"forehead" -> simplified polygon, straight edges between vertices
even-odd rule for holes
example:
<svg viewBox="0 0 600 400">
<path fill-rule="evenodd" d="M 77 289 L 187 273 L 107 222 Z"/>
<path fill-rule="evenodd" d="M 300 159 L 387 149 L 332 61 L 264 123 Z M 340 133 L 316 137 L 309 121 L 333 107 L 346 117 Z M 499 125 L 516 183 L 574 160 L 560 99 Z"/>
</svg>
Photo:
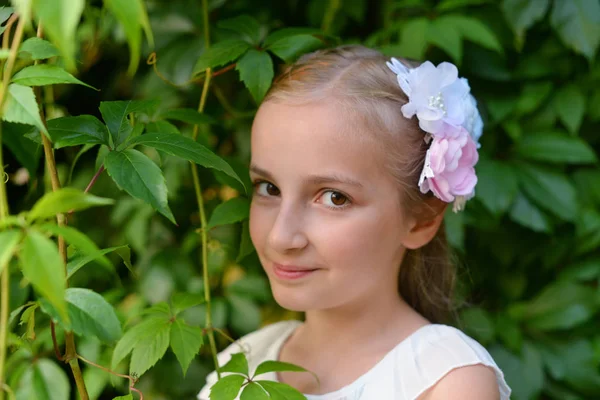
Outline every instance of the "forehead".
<svg viewBox="0 0 600 400">
<path fill-rule="evenodd" d="M 326 172 L 335 172 L 349 174 L 358 179 L 369 180 L 378 178 L 390 180 L 391 176 L 383 167 L 385 154 L 382 148 L 358 117 L 354 116 L 349 112 L 345 112 L 337 105 L 331 102 L 323 102 L 300 105 L 291 105 L 272 102 L 266 102 L 260 108 L 252 126 L 252 162 L 260 167 L 268 170 L 274 174 L 289 172 L 300 173 L 308 175 Z"/>
</svg>

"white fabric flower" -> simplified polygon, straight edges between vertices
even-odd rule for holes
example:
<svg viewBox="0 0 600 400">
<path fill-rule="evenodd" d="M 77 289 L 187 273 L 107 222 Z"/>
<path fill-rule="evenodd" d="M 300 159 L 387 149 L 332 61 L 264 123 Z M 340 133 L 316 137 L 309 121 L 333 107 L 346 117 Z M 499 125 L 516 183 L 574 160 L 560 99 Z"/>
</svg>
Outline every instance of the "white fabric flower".
<svg viewBox="0 0 600 400">
<path fill-rule="evenodd" d="M 421 129 L 434 135 L 453 135 L 457 133 L 457 128 L 465 122 L 466 112 L 465 106 L 468 98 L 470 89 L 466 79 L 458 79 L 458 69 L 452 64 L 447 62 L 441 63 L 436 67 L 428 60 L 415 69 L 409 69 L 392 57 L 392 62 L 387 64 L 390 69 L 397 74 L 398 83 L 409 99 L 408 103 L 401 107 L 402 114 L 407 118 L 417 115 Z"/>
</svg>

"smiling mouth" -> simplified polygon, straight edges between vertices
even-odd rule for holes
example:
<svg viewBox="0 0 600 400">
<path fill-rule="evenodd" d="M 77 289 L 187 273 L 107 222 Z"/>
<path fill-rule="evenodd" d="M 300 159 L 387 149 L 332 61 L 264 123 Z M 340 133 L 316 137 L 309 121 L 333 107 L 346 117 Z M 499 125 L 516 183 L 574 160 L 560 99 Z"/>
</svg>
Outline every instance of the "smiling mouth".
<svg viewBox="0 0 600 400">
<path fill-rule="evenodd" d="M 280 264 L 274 263 L 273 267 L 274 274 L 281 279 L 298 279 L 309 275 L 320 269 L 312 269 L 304 267 L 292 266 L 285 266 Z"/>
</svg>

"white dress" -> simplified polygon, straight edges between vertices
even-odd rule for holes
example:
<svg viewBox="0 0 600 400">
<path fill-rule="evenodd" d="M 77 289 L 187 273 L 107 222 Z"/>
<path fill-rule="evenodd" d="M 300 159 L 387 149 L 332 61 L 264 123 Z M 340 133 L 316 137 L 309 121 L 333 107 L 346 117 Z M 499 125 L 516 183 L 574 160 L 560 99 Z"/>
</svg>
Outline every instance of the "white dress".
<svg viewBox="0 0 600 400">
<path fill-rule="evenodd" d="M 304 394 L 308 400 L 415 400 L 452 370 L 461 367 L 480 364 L 490 367 L 494 370 L 499 389 L 501 400 L 509 400 L 511 391 L 505 380 L 502 372 L 484 347 L 476 341 L 454 327 L 438 324 L 430 324 L 419 329 L 398 344 L 380 361 L 372 368 L 353 382 L 336 391 L 320 395 Z M 285 341 L 302 322 L 293 320 L 277 322 L 262 328 L 243 337 L 218 354 L 219 365 L 223 366 L 231 358 L 231 354 L 241 352 L 243 347 L 249 364 L 250 376 L 261 362 L 268 360 L 277 360 L 282 346 Z M 207 382 L 198 395 L 198 400 L 208 400 L 211 386 L 217 381 L 216 373 L 212 372 L 207 377 Z M 277 381 L 276 372 L 259 375 L 258 379 Z M 229 375 L 223 372 L 222 376 Z"/>
</svg>

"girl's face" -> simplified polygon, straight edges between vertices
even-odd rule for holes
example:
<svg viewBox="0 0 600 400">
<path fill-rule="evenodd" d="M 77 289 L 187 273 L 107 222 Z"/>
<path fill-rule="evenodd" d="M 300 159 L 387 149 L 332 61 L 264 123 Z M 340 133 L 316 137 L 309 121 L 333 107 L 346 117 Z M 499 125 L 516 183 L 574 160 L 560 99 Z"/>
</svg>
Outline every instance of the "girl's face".
<svg viewBox="0 0 600 400">
<path fill-rule="evenodd" d="M 284 308 L 297 311 L 333 308 L 377 296 L 397 294 L 397 275 L 404 252 L 402 243 L 408 228 L 400 210 L 398 185 L 383 166 L 384 154 L 357 120 L 350 116 L 346 118 L 331 102 L 294 106 L 267 102 L 261 106 L 253 123 L 251 144 L 252 148 L 251 177 L 255 185 L 250 214 L 250 234 L 262 264 L 270 281 L 275 300 Z M 282 274 L 278 265 L 286 269 L 315 270 L 308 273 Z"/>
</svg>

